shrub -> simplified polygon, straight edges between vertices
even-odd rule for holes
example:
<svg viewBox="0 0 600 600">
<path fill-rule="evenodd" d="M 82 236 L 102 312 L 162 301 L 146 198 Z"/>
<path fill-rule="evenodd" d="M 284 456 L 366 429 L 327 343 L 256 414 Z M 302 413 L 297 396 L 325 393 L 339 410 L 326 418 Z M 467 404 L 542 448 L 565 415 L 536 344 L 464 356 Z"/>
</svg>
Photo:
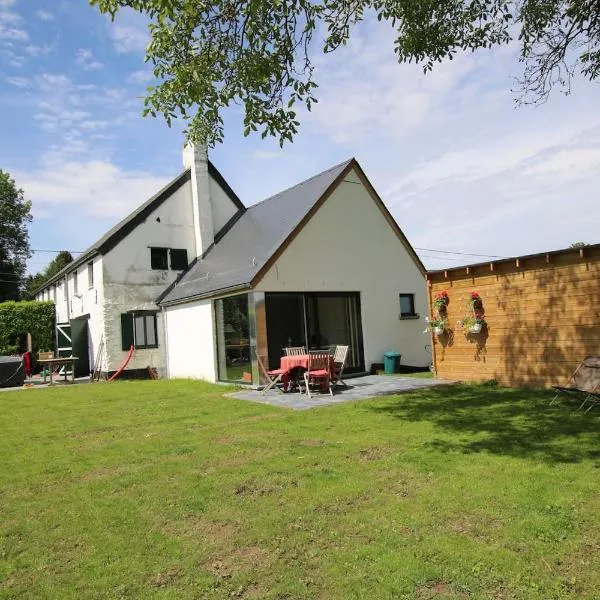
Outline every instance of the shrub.
<svg viewBox="0 0 600 600">
<path fill-rule="evenodd" d="M 38 351 L 47 351 L 54 350 L 55 342 L 54 332 L 55 322 L 55 304 L 51 302 L 25 301 L 21 302 L 9 301 L 0 304 L 0 354 L 13 354 L 19 351 L 19 338 L 25 334 L 30 333 L 32 338 L 32 350 L 36 355 Z"/>
</svg>

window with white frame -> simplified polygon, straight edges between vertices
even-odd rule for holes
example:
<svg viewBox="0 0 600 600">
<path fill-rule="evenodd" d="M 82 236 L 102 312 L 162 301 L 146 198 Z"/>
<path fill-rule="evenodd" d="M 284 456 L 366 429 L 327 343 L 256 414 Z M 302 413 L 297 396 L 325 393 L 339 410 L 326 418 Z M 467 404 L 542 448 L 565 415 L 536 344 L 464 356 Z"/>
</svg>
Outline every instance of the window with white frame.
<svg viewBox="0 0 600 600">
<path fill-rule="evenodd" d="M 94 287 L 94 279 L 93 266 L 93 262 L 88 262 L 87 267 L 88 284 L 88 288 L 91 289 Z"/>
</svg>

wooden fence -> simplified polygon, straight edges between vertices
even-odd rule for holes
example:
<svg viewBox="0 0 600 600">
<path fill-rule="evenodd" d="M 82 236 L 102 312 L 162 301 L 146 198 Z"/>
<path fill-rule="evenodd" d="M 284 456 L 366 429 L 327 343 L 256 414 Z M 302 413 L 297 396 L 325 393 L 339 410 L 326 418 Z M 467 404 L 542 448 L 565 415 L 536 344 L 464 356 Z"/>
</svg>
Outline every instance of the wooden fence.
<svg viewBox="0 0 600 600">
<path fill-rule="evenodd" d="M 497 380 L 500 384 L 545 387 L 566 381 L 578 363 L 587 355 L 600 355 L 600 244 L 579 249 L 572 249 L 428 273 L 430 305 L 437 292 L 448 291 L 449 303 L 447 309 L 448 330 L 444 334 L 432 336 L 433 358 L 437 376 L 453 380 Z M 467 302 L 472 291 L 480 292 L 486 325 L 479 334 L 467 333 L 456 323 L 468 313 Z"/>
</svg>

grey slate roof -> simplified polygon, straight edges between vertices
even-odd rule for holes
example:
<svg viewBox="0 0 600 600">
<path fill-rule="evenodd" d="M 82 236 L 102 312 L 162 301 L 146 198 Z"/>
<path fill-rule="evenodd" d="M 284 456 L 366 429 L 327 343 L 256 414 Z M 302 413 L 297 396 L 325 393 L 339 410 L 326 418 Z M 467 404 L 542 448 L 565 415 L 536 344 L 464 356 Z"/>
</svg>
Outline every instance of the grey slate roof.
<svg viewBox="0 0 600 600">
<path fill-rule="evenodd" d="M 168 304 L 192 298 L 208 297 L 223 291 L 248 288 L 254 277 L 285 241 L 336 179 L 354 159 L 350 159 L 246 209 L 230 228 L 203 257 L 198 259 L 158 300 L 158 304 Z"/>
</svg>

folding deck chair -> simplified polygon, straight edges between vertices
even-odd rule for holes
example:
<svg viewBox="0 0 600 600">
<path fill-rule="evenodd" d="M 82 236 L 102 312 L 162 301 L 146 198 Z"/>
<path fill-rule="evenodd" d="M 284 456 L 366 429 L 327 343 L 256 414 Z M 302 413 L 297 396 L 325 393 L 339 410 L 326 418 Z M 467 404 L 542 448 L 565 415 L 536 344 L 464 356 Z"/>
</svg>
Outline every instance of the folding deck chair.
<svg viewBox="0 0 600 600">
<path fill-rule="evenodd" d="M 288 347 L 284 348 L 285 354 L 287 356 L 293 356 L 306 355 L 307 353 L 306 347 L 302 346 L 298 347 Z"/>
<path fill-rule="evenodd" d="M 565 386 L 552 386 L 557 392 L 550 404 L 551 405 L 556 401 L 562 393 L 570 396 L 574 399 L 583 399 L 578 409 L 579 410 L 583 409 L 586 404 L 590 405 L 585 412 L 589 412 L 592 408 L 600 403 L 600 356 L 588 356 L 579 364 Z"/>
<path fill-rule="evenodd" d="M 278 392 L 283 394 L 283 392 L 278 385 L 283 383 L 284 376 L 287 375 L 288 371 L 284 369 L 279 369 L 269 370 L 266 368 L 259 355 L 256 354 L 258 365 L 266 384 L 262 391 L 263 395 L 272 388 L 276 388 Z"/>
<path fill-rule="evenodd" d="M 335 348 L 334 357 L 333 355 L 334 370 L 332 374 L 333 376 L 333 386 L 340 384 L 344 386 L 344 387 L 348 387 L 346 383 L 342 380 L 342 377 L 346 362 L 349 350 L 349 346 L 337 345 Z"/>
<path fill-rule="evenodd" d="M 318 351 L 310 351 L 309 356 L 308 369 L 304 374 L 304 379 L 306 387 L 306 391 L 309 398 L 311 398 L 311 394 L 310 389 L 311 385 L 317 386 L 321 389 L 326 388 L 331 396 L 333 396 L 333 389 L 331 373 L 331 365 L 332 357 L 330 352 Z"/>
</svg>

